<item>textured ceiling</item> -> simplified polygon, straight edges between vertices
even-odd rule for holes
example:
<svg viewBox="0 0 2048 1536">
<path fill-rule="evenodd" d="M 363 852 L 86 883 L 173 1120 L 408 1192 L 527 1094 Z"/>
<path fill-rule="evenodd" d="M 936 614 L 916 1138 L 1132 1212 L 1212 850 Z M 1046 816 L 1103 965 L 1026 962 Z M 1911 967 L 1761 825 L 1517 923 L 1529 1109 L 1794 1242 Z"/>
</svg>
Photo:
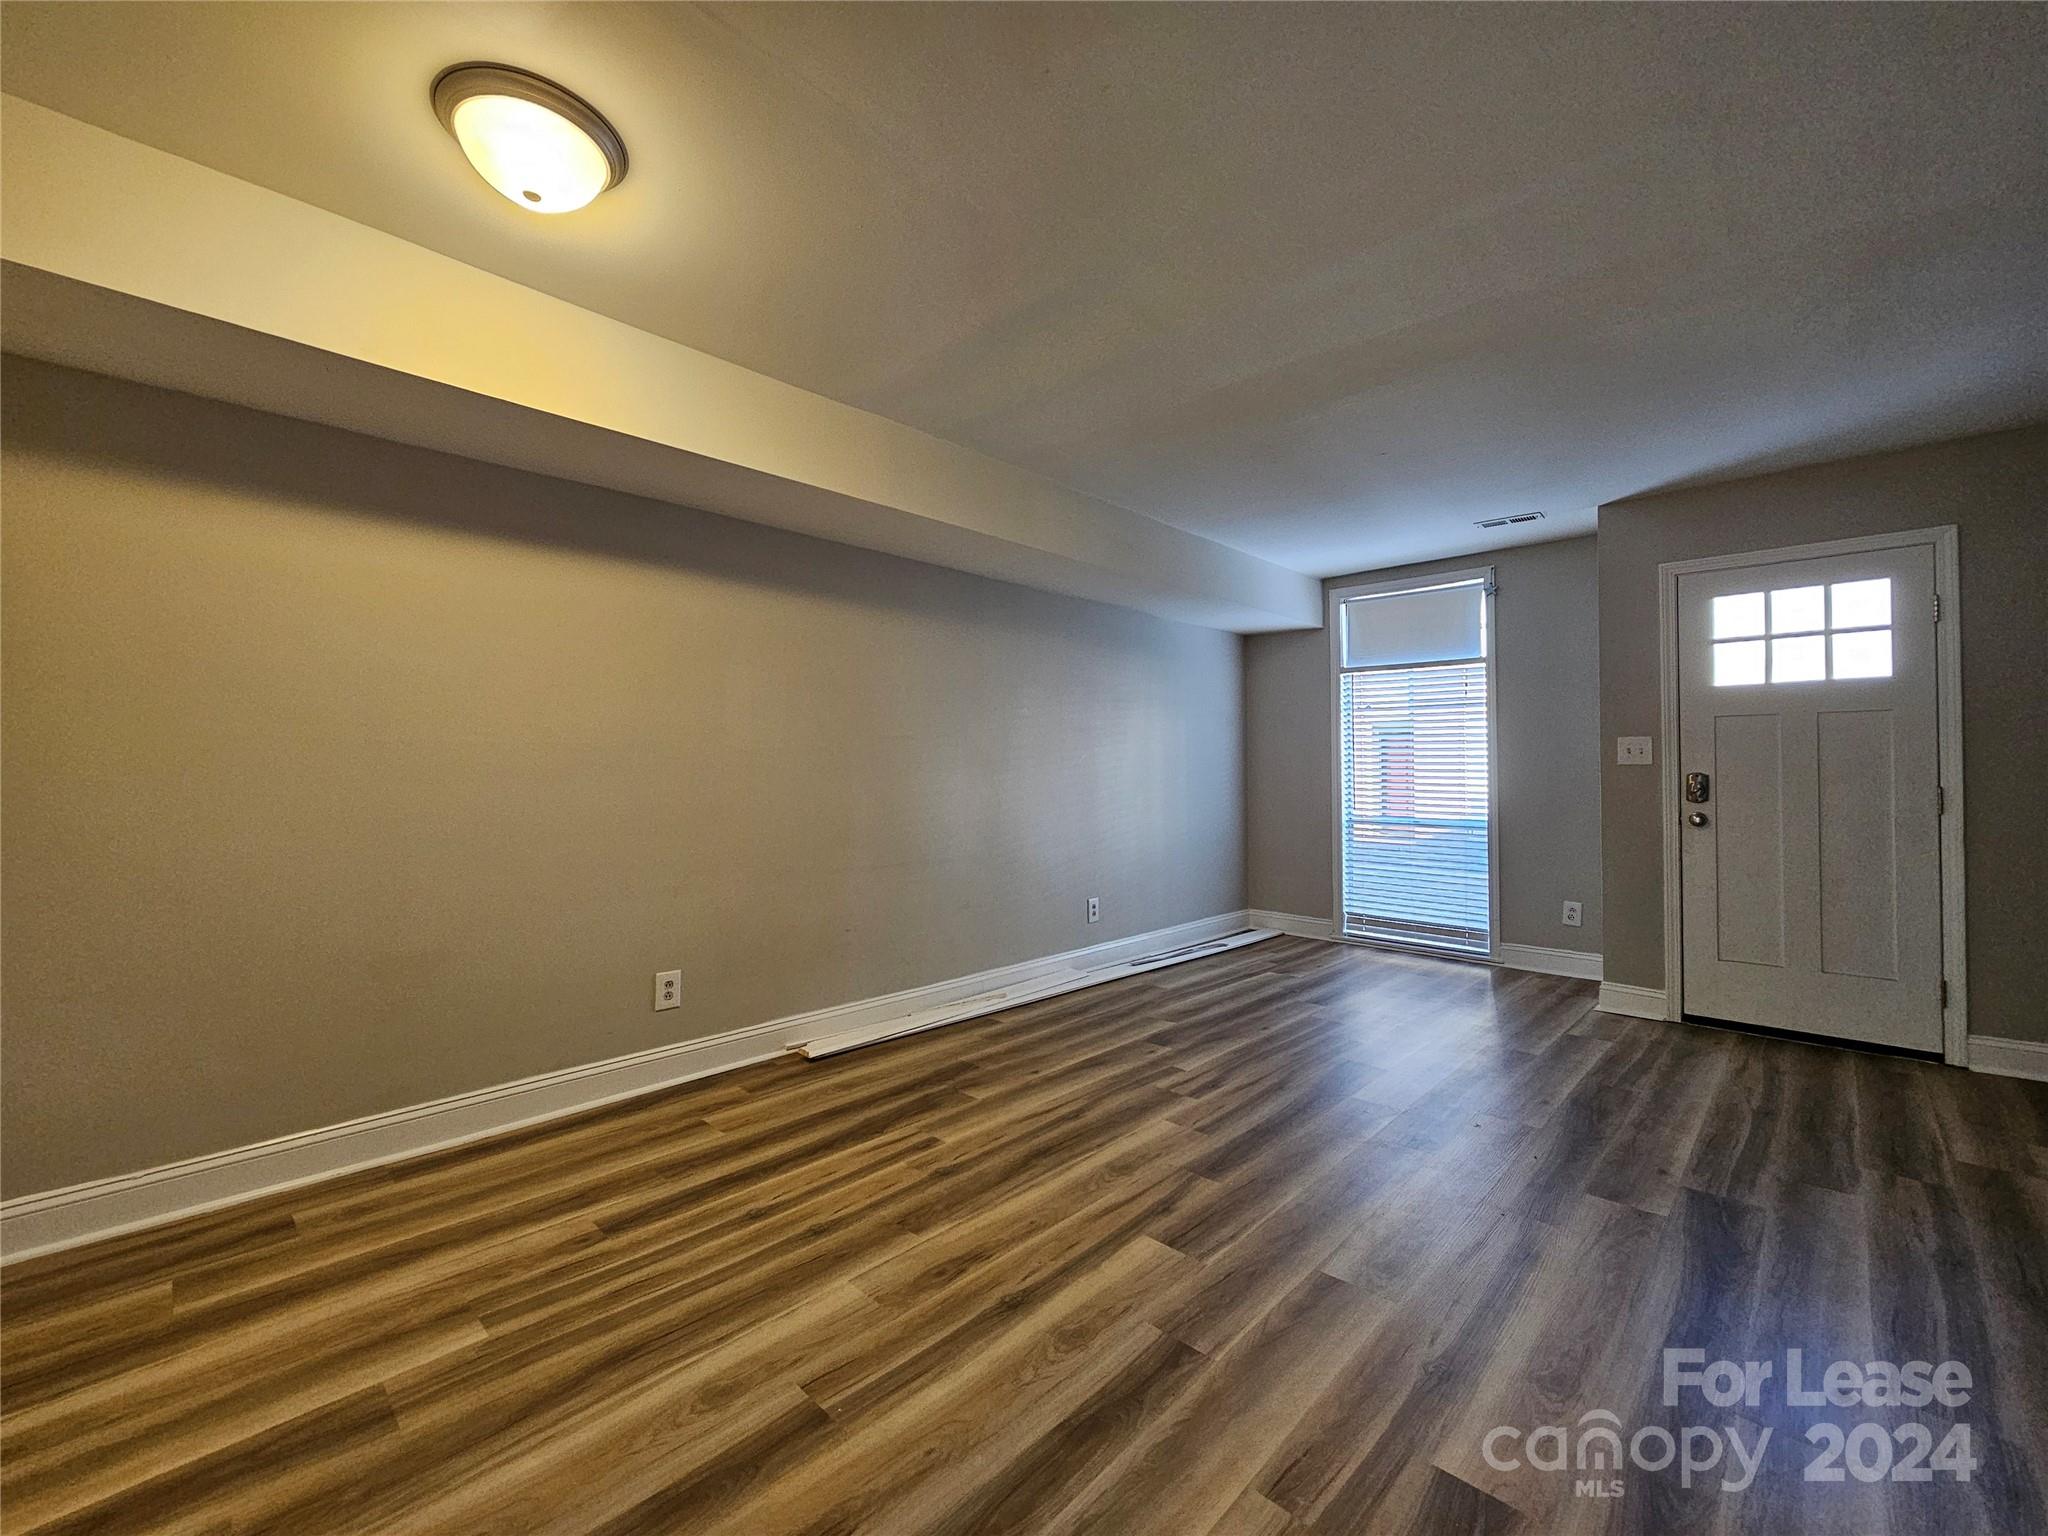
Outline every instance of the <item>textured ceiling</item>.
<svg viewBox="0 0 2048 1536">
<path fill-rule="evenodd" d="M 1594 504 L 1675 483 L 2048 416 L 2048 6 L 1641 7 L 10 4 L 1 14 L 0 83 L 9 92 L 339 213 L 656 333 L 991 453 L 1083 491 L 1300 569 L 1325 573 L 1492 546 L 1476 519 L 1540 509 L 1537 537 L 1589 528 Z M 521 213 L 477 182 L 426 107 L 427 81 L 448 62 L 499 59 L 550 73 L 600 104 L 629 141 L 632 175 L 585 213 L 552 221 Z"/>
</svg>

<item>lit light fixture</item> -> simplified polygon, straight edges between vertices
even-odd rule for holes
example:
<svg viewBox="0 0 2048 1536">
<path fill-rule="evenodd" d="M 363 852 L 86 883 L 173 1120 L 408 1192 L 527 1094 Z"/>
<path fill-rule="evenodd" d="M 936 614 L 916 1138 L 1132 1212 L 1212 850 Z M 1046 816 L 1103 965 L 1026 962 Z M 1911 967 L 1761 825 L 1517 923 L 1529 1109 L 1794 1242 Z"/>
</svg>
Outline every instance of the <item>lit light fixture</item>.
<svg viewBox="0 0 2048 1536">
<path fill-rule="evenodd" d="M 447 68 L 434 80 L 430 96 L 437 115 L 482 177 L 508 199 L 531 212 L 562 213 L 581 208 L 625 176 L 628 163 L 623 141 L 609 122 L 586 101 L 540 75 L 501 64 L 465 63 Z"/>
</svg>

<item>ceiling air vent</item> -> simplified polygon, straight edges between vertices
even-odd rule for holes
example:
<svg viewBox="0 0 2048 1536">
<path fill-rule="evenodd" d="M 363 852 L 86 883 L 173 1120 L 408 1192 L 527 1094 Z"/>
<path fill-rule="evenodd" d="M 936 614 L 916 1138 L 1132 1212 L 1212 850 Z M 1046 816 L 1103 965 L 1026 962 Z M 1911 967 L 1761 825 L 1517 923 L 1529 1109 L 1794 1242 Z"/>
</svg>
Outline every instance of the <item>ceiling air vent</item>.
<svg viewBox="0 0 2048 1536">
<path fill-rule="evenodd" d="M 1529 512 L 1480 521 L 1474 525 L 1482 529 L 1492 529 L 1541 521 L 1546 515 L 1540 512 Z"/>
</svg>

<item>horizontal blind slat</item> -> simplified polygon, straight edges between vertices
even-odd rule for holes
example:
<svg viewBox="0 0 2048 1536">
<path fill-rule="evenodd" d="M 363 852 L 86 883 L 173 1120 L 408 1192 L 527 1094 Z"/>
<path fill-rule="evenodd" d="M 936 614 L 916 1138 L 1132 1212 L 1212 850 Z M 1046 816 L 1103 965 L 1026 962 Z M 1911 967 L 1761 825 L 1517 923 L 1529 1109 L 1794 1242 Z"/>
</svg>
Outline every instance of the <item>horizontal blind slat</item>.
<svg viewBox="0 0 2048 1536">
<path fill-rule="evenodd" d="M 1340 720 L 1343 820 L 1342 835 L 1343 925 L 1347 934 L 1467 952 L 1489 949 L 1490 885 L 1488 830 L 1489 774 L 1485 664 L 1477 662 L 1345 671 L 1340 680 Z"/>
</svg>

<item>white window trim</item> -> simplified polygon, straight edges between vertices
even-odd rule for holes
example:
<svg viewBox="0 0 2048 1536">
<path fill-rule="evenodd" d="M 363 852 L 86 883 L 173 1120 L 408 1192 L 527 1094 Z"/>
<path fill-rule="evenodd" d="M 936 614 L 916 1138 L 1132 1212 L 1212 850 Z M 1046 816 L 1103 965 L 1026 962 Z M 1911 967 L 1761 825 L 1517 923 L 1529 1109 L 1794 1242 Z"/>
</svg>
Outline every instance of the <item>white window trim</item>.
<svg viewBox="0 0 2048 1536">
<path fill-rule="evenodd" d="M 1331 587 L 1326 590 L 1325 621 L 1329 637 L 1329 675 L 1327 709 L 1331 779 L 1332 937 L 1341 942 L 1479 963 L 1498 963 L 1501 948 L 1499 883 L 1500 879 L 1498 808 L 1497 660 L 1501 647 L 1496 611 L 1495 569 L 1488 565 Z M 1342 733 L 1340 723 L 1342 663 L 1341 604 L 1351 599 L 1476 581 L 1482 584 L 1483 621 L 1486 640 L 1486 717 L 1488 764 L 1488 952 L 1484 955 L 1351 936 L 1344 933 L 1344 902 Z"/>
</svg>

